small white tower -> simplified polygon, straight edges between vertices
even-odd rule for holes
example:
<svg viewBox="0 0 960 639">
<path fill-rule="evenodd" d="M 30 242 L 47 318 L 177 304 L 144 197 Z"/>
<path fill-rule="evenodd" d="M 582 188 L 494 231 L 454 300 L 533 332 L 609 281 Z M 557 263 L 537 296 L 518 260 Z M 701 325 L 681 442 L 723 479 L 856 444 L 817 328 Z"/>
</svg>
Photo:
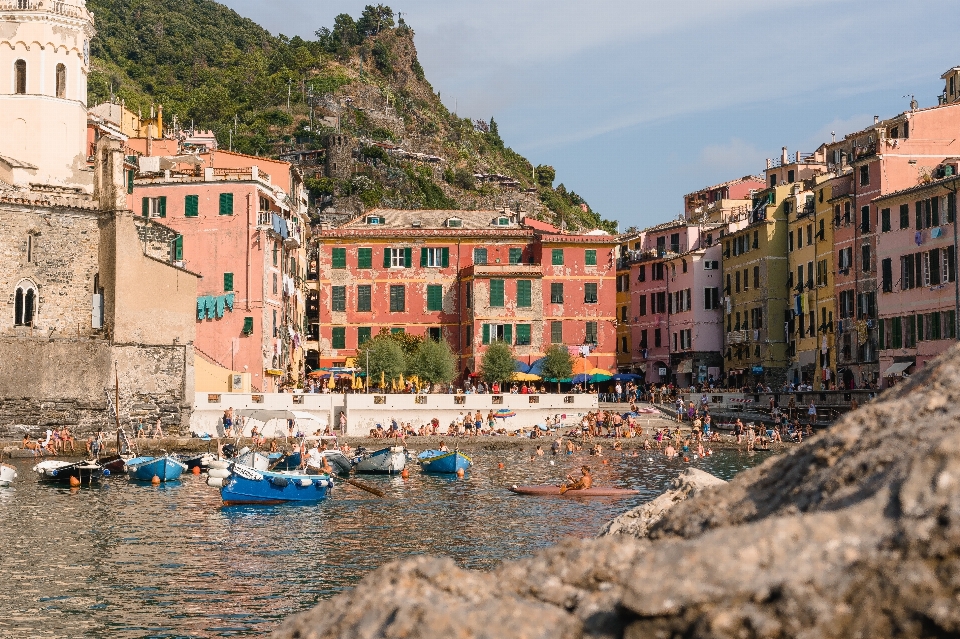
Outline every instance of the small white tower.
<svg viewBox="0 0 960 639">
<path fill-rule="evenodd" d="M 86 9 L 85 0 L 0 0 L 0 157 L 0 176 L 20 175 L 18 182 L 92 188 L 92 172 L 87 168 L 86 157 L 93 153 L 87 149 L 87 77 L 89 69 L 90 40 L 95 35 L 93 15 Z M 16 171 L 10 169 L 11 162 L 17 164 Z"/>
</svg>

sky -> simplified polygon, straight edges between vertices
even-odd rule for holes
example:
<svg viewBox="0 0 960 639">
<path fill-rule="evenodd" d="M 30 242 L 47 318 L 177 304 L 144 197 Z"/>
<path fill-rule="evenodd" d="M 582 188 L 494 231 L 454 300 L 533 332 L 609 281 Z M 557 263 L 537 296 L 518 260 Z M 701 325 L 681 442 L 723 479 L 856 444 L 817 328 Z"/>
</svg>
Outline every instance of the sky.
<svg viewBox="0 0 960 639">
<path fill-rule="evenodd" d="M 534 163 L 555 166 L 558 182 L 581 195 L 603 217 L 620 221 L 620 228 L 652 226 L 680 215 L 684 194 L 745 175 L 761 173 L 767 158 L 779 157 L 781 150 L 812 152 L 819 144 L 871 125 L 874 115 L 887 118 L 906 110 L 913 94 L 922 107 L 935 104 L 944 87 L 940 74 L 960 63 L 960 0 L 942 0 L 936 4 L 885 0 L 673 0 L 486 0 L 478 3 L 453 0 L 404 0 L 390 6 L 414 29 L 419 58 L 429 80 L 448 108 L 473 119 L 496 118 L 503 141 Z M 337 13 L 359 16 L 367 0 L 225 0 L 225 4 L 274 33 L 310 38 L 321 25 L 331 27 Z"/>
</svg>

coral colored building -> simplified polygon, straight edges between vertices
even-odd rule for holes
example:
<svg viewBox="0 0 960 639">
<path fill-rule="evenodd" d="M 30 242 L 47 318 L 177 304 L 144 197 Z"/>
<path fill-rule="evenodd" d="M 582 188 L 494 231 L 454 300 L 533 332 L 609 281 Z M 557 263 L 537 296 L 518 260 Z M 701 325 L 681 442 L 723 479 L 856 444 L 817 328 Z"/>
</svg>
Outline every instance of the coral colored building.
<svg viewBox="0 0 960 639">
<path fill-rule="evenodd" d="M 612 370 L 615 365 L 615 275 L 614 250 L 618 240 L 607 234 L 570 235 L 516 213 L 499 211 L 373 210 L 338 228 L 322 230 L 316 234 L 319 300 L 316 321 L 319 340 L 318 365 L 342 365 L 355 354 L 358 346 L 384 328 L 447 341 L 460 360 L 461 374 L 475 373 L 485 348 L 499 339 L 510 344 L 517 359 L 528 362 L 538 359 L 551 343 L 563 344 L 588 358 L 591 366 Z"/>
</svg>

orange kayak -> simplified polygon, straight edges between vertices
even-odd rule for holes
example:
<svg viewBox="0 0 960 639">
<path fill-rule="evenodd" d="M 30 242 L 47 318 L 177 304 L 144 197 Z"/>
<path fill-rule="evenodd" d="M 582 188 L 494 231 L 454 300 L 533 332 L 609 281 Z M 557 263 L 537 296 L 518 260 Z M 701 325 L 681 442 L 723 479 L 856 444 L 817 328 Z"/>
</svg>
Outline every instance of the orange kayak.
<svg viewBox="0 0 960 639">
<path fill-rule="evenodd" d="M 638 490 L 609 487 L 592 487 L 588 489 L 576 490 L 569 490 L 561 495 L 559 486 L 551 485 L 543 485 L 521 486 L 514 485 L 508 489 L 514 493 L 523 495 L 577 497 L 612 497 L 627 496 L 639 494 Z"/>
</svg>

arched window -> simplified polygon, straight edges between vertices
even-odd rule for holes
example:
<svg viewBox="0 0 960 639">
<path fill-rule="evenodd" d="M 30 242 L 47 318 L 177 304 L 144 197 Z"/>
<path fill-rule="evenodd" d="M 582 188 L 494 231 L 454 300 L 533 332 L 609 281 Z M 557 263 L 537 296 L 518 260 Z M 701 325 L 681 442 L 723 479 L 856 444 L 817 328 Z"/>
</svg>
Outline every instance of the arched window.
<svg viewBox="0 0 960 639">
<path fill-rule="evenodd" d="M 15 313 L 14 322 L 15 326 L 33 326 L 36 309 L 37 295 L 36 290 L 32 285 L 24 283 L 18 286 L 15 293 Z"/>
<path fill-rule="evenodd" d="M 15 68 L 15 94 L 26 94 L 26 62 L 22 59 L 16 61 L 14 66 Z"/>
<path fill-rule="evenodd" d="M 64 64 L 61 63 L 56 66 L 56 98 L 66 98 L 66 68 Z"/>
</svg>

